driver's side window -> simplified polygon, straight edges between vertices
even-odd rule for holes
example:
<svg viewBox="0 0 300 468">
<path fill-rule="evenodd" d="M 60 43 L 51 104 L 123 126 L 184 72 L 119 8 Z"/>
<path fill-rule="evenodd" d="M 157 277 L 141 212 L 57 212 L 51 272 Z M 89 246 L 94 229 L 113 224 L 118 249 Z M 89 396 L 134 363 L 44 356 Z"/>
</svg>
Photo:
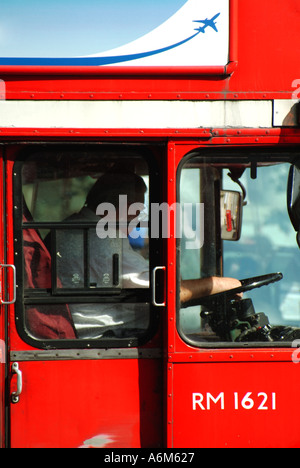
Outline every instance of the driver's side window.
<svg viewBox="0 0 300 468">
<path fill-rule="evenodd" d="M 178 329 L 182 337 L 195 345 L 222 346 L 232 342 L 239 346 L 246 342 L 254 343 L 264 346 L 268 343 L 291 342 L 300 337 L 299 251 L 295 238 L 295 233 L 289 218 L 287 208 L 287 183 L 290 166 L 288 159 L 280 161 L 276 155 L 264 159 L 263 152 L 254 173 L 251 163 L 251 157 L 238 155 L 230 158 L 215 156 L 204 157 L 195 153 L 192 157 L 187 157 L 179 169 L 180 179 L 178 194 L 181 204 L 183 225 L 182 238 L 178 240 L 180 256 L 179 278 L 183 280 L 214 275 L 235 278 L 239 280 L 248 279 L 244 283 L 250 291 L 244 292 L 241 303 L 234 302 L 230 294 L 209 300 L 201 300 L 188 304 L 180 304 L 178 316 Z M 224 212 L 222 194 L 224 190 L 237 191 L 241 192 L 243 203 L 242 230 L 240 238 L 225 241 L 222 231 Z M 201 230 L 202 241 L 198 244 L 190 242 L 191 236 L 198 230 L 195 213 L 201 209 L 204 214 Z M 192 204 L 195 215 L 188 217 L 184 216 L 185 204 Z M 230 170 L 238 174 L 239 185 L 233 181 L 229 176 Z M 228 230 L 233 220 L 231 212 L 227 209 L 224 214 L 228 217 Z M 263 288 L 258 281 L 249 281 L 253 278 L 264 277 Z"/>
</svg>

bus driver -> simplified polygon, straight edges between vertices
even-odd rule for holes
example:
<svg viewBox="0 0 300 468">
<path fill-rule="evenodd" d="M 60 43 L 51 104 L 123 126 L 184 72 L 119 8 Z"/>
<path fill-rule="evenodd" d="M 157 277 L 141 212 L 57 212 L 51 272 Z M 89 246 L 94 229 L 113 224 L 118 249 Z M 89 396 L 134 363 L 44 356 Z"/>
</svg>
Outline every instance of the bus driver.
<svg viewBox="0 0 300 468">
<path fill-rule="evenodd" d="M 129 328 L 146 330 L 147 326 L 147 320 L 142 313 L 133 315 L 133 309 L 129 304 L 119 303 L 87 304 L 69 304 L 78 337 L 82 339 L 97 339 L 108 333 L 117 336 L 122 336 L 122 330 Z M 110 172 L 100 177 L 89 192 L 84 206 L 79 213 L 74 214 L 65 221 L 72 222 L 99 222 L 99 218 L 96 214 L 99 205 L 108 203 L 114 206 L 117 219 L 120 223 L 120 215 L 118 208 L 120 194 L 126 195 L 128 207 L 134 203 L 144 203 L 144 199 L 147 188 L 142 178 L 133 173 L 116 173 Z M 74 282 L 79 284 L 84 282 L 84 261 L 78 261 L 78 254 L 82 249 L 82 241 L 78 235 L 71 235 L 69 231 L 61 231 L 57 240 L 57 250 L 60 258 L 59 277 L 63 287 L 74 287 Z M 120 281 L 122 288 L 149 288 L 149 261 L 131 247 L 128 237 L 127 225 L 116 229 L 123 230 L 122 241 L 122 263 Z M 234 278 L 218 277 L 214 276 L 205 278 L 190 280 L 182 280 L 180 290 L 180 302 L 184 302 L 239 287 L 241 283 Z M 97 235 L 96 229 L 92 229 L 89 236 L 89 249 L 91 253 L 90 272 L 90 281 L 93 287 L 102 287 L 103 265 L 112 262 L 113 253 L 109 247 L 109 241 L 104 242 Z M 126 215 L 129 223 L 136 215 L 134 216 Z"/>
</svg>

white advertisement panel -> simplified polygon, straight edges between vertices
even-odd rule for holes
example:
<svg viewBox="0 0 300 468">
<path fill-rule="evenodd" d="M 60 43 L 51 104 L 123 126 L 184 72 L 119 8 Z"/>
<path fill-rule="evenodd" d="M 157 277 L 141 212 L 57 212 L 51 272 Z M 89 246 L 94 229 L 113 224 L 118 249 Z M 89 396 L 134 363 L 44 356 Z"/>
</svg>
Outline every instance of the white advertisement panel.
<svg viewBox="0 0 300 468">
<path fill-rule="evenodd" d="M 158 67 L 184 67 L 225 66 L 229 60 L 229 0 L 163 0 L 125 0 L 97 0 L 53 0 L 49 2 L 38 2 L 34 0 L 2 0 L 0 23 L 0 65 L 41 66 Z"/>
</svg>

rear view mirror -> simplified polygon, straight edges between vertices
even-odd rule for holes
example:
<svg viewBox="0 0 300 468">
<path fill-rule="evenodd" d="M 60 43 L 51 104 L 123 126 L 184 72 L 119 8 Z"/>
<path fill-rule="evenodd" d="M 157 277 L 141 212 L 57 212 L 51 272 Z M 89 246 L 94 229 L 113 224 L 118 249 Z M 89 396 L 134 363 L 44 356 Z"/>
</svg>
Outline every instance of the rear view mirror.
<svg viewBox="0 0 300 468">
<path fill-rule="evenodd" d="M 221 193 L 220 207 L 221 217 L 221 236 L 222 240 L 234 241 L 238 241 L 241 235 L 242 219 L 242 215 L 243 197 L 240 192 L 234 191 L 222 190 Z"/>
<path fill-rule="evenodd" d="M 289 216 L 292 224 L 294 228 L 297 233 L 297 241 L 300 248 L 300 169 L 293 165 L 290 170 L 289 175 L 288 181 L 287 196 L 287 201 Z"/>
</svg>

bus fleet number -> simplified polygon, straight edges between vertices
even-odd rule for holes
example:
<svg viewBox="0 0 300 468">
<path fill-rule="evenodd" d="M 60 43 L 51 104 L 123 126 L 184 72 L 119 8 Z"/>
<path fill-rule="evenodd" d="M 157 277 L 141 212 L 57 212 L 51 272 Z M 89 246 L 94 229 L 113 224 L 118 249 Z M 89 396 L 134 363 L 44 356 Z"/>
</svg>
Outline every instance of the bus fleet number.
<svg viewBox="0 0 300 468">
<path fill-rule="evenodd" d="M 276 393 L 269 394 L 262 392 L 255 394 L 252 392 L 247 392 L 245 395 L 238 392 L 234 392 L 232 400 L 233 404 L 234 410 L 249 410 L 256 409 L 262 411 L 271 410 L 275 411 L 277 402 L 276 399 Z M 227 399 L 225 397 L 225 393 L 221 392 L 220 394 L 215 396 L 208 392 L 205 394 L 197 393 L 193 393 L 193 409 L 194 411 L 198 409 L 205 410 L 210 410 L 217 407 L 222 410 L 224 410 Z"/>
</svg>

